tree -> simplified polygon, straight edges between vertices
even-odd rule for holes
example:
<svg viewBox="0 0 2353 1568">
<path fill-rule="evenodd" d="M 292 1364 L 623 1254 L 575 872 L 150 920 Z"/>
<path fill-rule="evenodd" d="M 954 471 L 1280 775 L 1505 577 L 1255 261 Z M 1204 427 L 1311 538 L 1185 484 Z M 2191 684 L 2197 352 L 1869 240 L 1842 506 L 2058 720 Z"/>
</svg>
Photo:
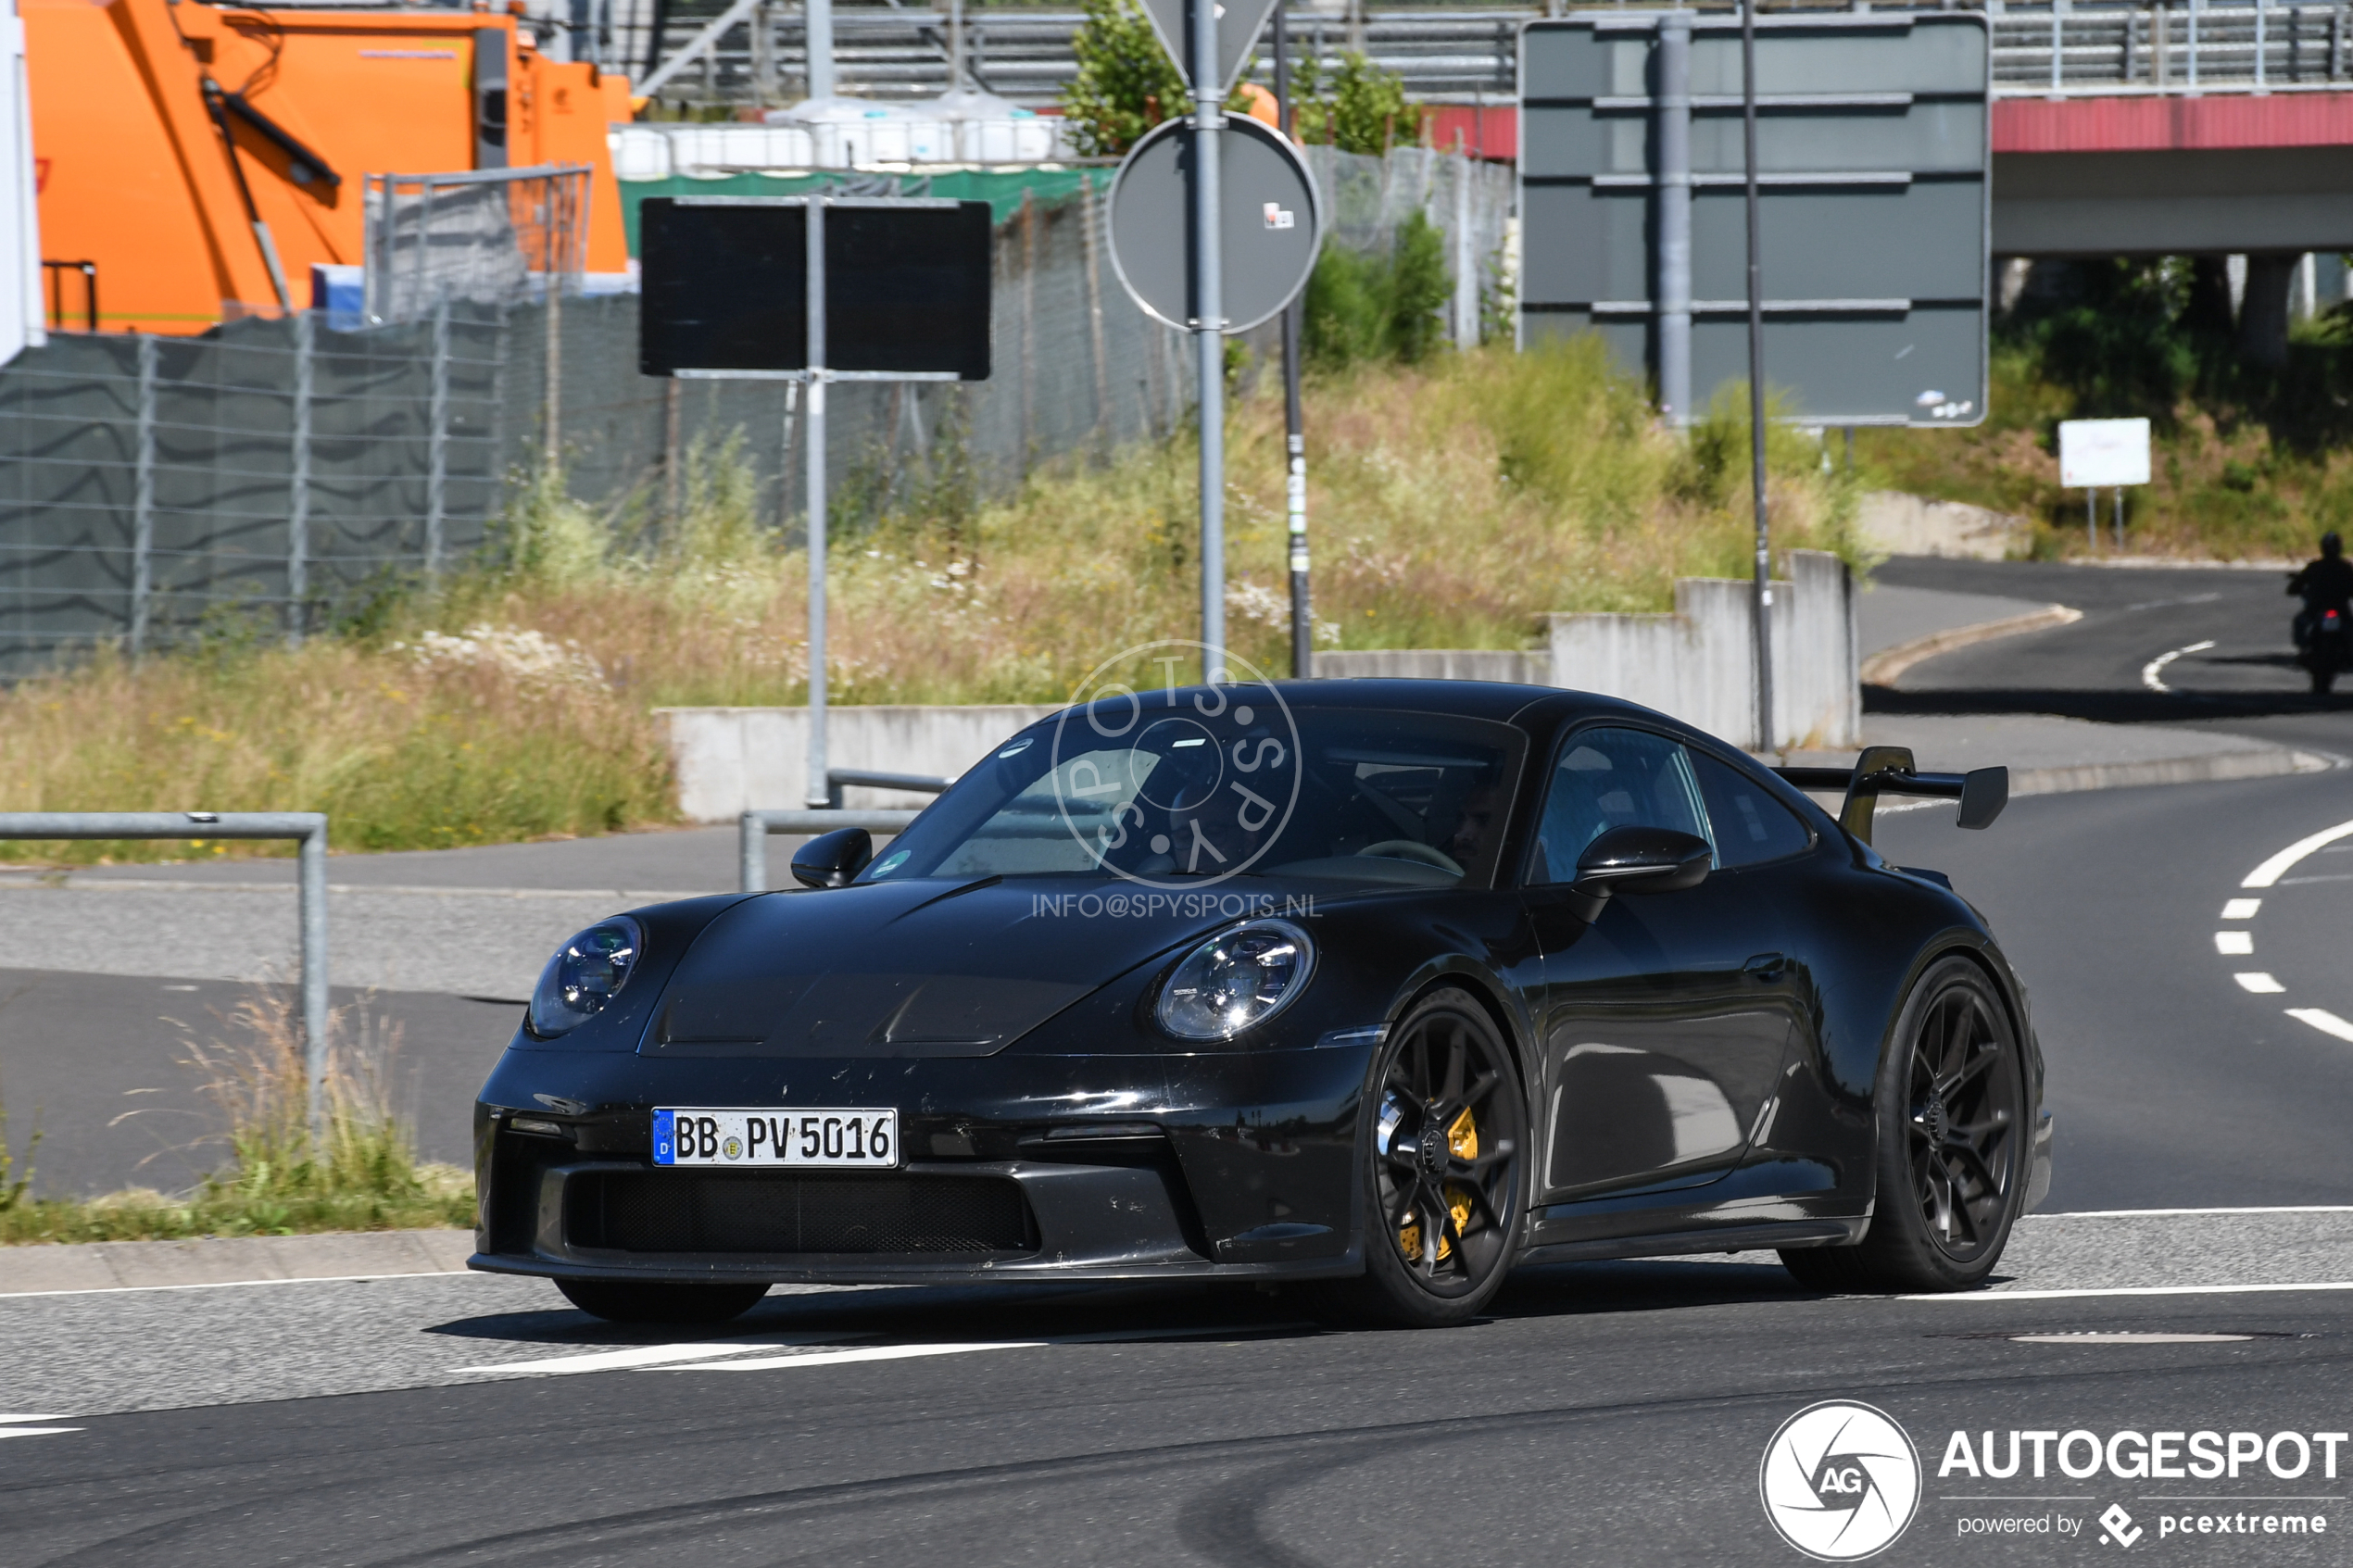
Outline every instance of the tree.
<svg viewBox="0 0 2353 1568">
<path fill-rule="evenodd" d="M 1327 81 L 1312 56 L 1302 65 L 1294 93 L 1297 131 L 1302 142 L 1329 144 L 1345 152 L 1381 156 L 1401 139 L 1411 142 L 1418 136 L 1419 109 L 1408 100 L 1402 77 L 1374 66 L 1364 54 L 1346 54 Z"/>
<path fill-rule="evenodd" d="M 1120 157 L 1147 132 L 1163 120 L 1192 112 L 1192 103 L 1183 78 L 1161 46 L 1151 26 L 1135 0 L 1084 0 L 1085 19 L 1073 39 L 1078 71 L 1061 97 L 1064 112 L 1081 153 L 1090 157 Z"/>
</svg>

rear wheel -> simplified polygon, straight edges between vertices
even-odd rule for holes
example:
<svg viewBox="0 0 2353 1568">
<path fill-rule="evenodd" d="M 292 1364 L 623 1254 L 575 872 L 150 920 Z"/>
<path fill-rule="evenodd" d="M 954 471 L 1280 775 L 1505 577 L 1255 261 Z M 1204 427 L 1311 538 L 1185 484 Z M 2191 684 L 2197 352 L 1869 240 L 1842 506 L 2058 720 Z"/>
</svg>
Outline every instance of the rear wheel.
<svg viewBox="0 0 2353 1568">
<path fill-rule="evenodd" d="M 1975 1286 L 1990 1273 L 2001 1255 L 2031 1175 L 2024 1069 L 2020 1045 L 1999 997 L 1982 971 L 1966 960 L 1951 959 L 1934 966 L 1914 989 L 1877 1087 L 1877 1198 L 1870 1228 L 1857 1246 L 1785 1250 L 1781 1261 L 1802 1286 L 1830 1291 L 1951 1291 Z"/>
<path fill-rule="evenodd" d="M 1367 1224 L 1365 1275 L 1323 1287 L 1322 1299 L 1331 1315 L 1349 1321 L 1413 1327 L 1445 1326 L 1473 1318 L 1495 1294 L 1515 1258 L 1523 1210 L 1526 1111 L 1517 1072 L 1503 1035 L 1473 996 L 1450 988 L 1429 995 L 1397 1025 L 1384 1049 L 1376 1081 L 1377 1112 L 1364 1163 Z"/>
<path fill-rule="evenodd" d="M 597 1317 L 616 1323 L 670 1324 L 719 1323 L 736 1318 L 758 1303 L 769 1292 L 767 1283 L 708 1284 L 560 1279 L 555 1283 L 573 1306 Z"/>
</svg>

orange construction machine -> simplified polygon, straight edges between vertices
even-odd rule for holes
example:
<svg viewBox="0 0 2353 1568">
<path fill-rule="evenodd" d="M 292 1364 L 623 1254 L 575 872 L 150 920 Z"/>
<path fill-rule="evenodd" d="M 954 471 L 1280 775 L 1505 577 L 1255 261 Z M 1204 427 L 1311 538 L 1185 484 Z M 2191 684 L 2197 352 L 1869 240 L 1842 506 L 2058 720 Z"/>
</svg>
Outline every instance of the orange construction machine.
<svg viewBox="0 0 2353 1568">
<path fill-rule="evenodd" d="M 621 203 L 607 148 L 607 125 L 631 118 L 625 79 L 543 58 L 514 16 L 485 11 L 276 10 L 175 0 L 22 0 L 42 249 L 57 278 L 52 295 L 66 326 L 192 334 L 244 309 L 309 306 L 312 265 L 363 262 L 364 174 L 416 174 L 571 163 L 591 169 L 585 266 L 591 273 L 626 270 Z"/>
</svg>

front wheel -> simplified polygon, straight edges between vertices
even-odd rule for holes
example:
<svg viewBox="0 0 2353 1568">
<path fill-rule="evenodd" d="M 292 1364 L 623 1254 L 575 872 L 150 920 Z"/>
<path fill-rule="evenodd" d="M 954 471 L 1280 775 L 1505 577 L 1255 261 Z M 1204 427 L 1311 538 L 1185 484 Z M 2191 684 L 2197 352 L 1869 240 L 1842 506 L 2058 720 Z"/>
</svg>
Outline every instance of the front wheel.
<svg viewBox="0 0 2353 1568">
<path fill-rule="evenodd" d="M 578 1310 L 614 1323 L 659 1324 L 711 1324 L 730 1321 L 749 1311 L 769 1292 L 768 1284 L 679 1284 L 658 1282 L 560 1279 L 556 1283 L 562 1293 Z"/>
<path fill-rule="evenodd" d="M 1977 1286 L 1992 1272 L 2005 1247 L 2031 1176 L 2025 1069 L 2020 1042 L 1994 985 L 1972 962 L 1957 957 L 1935 964 L 1920 981 L 1907 1004 L 1877 1086 L 1877 1201 L 1869 1228 L 1858 1245 L 1784 1250 L 1781 1261 L 1802 1286 L 1828 1291 L 1954 1291 Z"/>
<path fill-rule="evenodd" d="M 1374 1080 L 1375 1119 L 1364 1149 L 1366 1273 L 1323 1288 L 1322 1298 L 1331 1315 L 1346 1321 L 1409 1327 L 1440 1327 L 1470 1320 L 1493 1298 L 1515 1259 L 1522 1219 L 1527 1116 L 1517 1069 L 1504 1036 L 1476 998 L 1457 988 L 1435 992 L 1416 1005 L 1391 1032 Z"/>
</svg>

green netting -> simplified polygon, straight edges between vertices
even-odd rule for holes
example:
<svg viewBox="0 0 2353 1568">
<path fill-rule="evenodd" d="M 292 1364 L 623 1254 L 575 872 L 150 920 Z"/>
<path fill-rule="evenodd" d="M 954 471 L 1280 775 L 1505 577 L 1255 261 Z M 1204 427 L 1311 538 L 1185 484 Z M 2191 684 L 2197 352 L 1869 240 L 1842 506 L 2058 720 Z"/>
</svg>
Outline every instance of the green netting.
<svg viewBox="0 0 2353 1568">
<path fill-rule="evenodd" d="M 1001 225 L 1017 212 L 1026 191 L 1041 206 L 1057 206 L 1089 189 L 1099 192 L 1108 188 L 1111 169 L 1044 167 L 1013 170 L 955 169 L 898 175 L 839 171 L 782 173 L 743 172 L 711 178 L 673 175 L 666 179 L 620 182 L 630 255 L 638 250 L 638 204 L 648 196 L 800 195 L 822 185 L 841 189 L 846 194 L 915 196 L 988 201 L 994 221 Z"/>
</svg>

